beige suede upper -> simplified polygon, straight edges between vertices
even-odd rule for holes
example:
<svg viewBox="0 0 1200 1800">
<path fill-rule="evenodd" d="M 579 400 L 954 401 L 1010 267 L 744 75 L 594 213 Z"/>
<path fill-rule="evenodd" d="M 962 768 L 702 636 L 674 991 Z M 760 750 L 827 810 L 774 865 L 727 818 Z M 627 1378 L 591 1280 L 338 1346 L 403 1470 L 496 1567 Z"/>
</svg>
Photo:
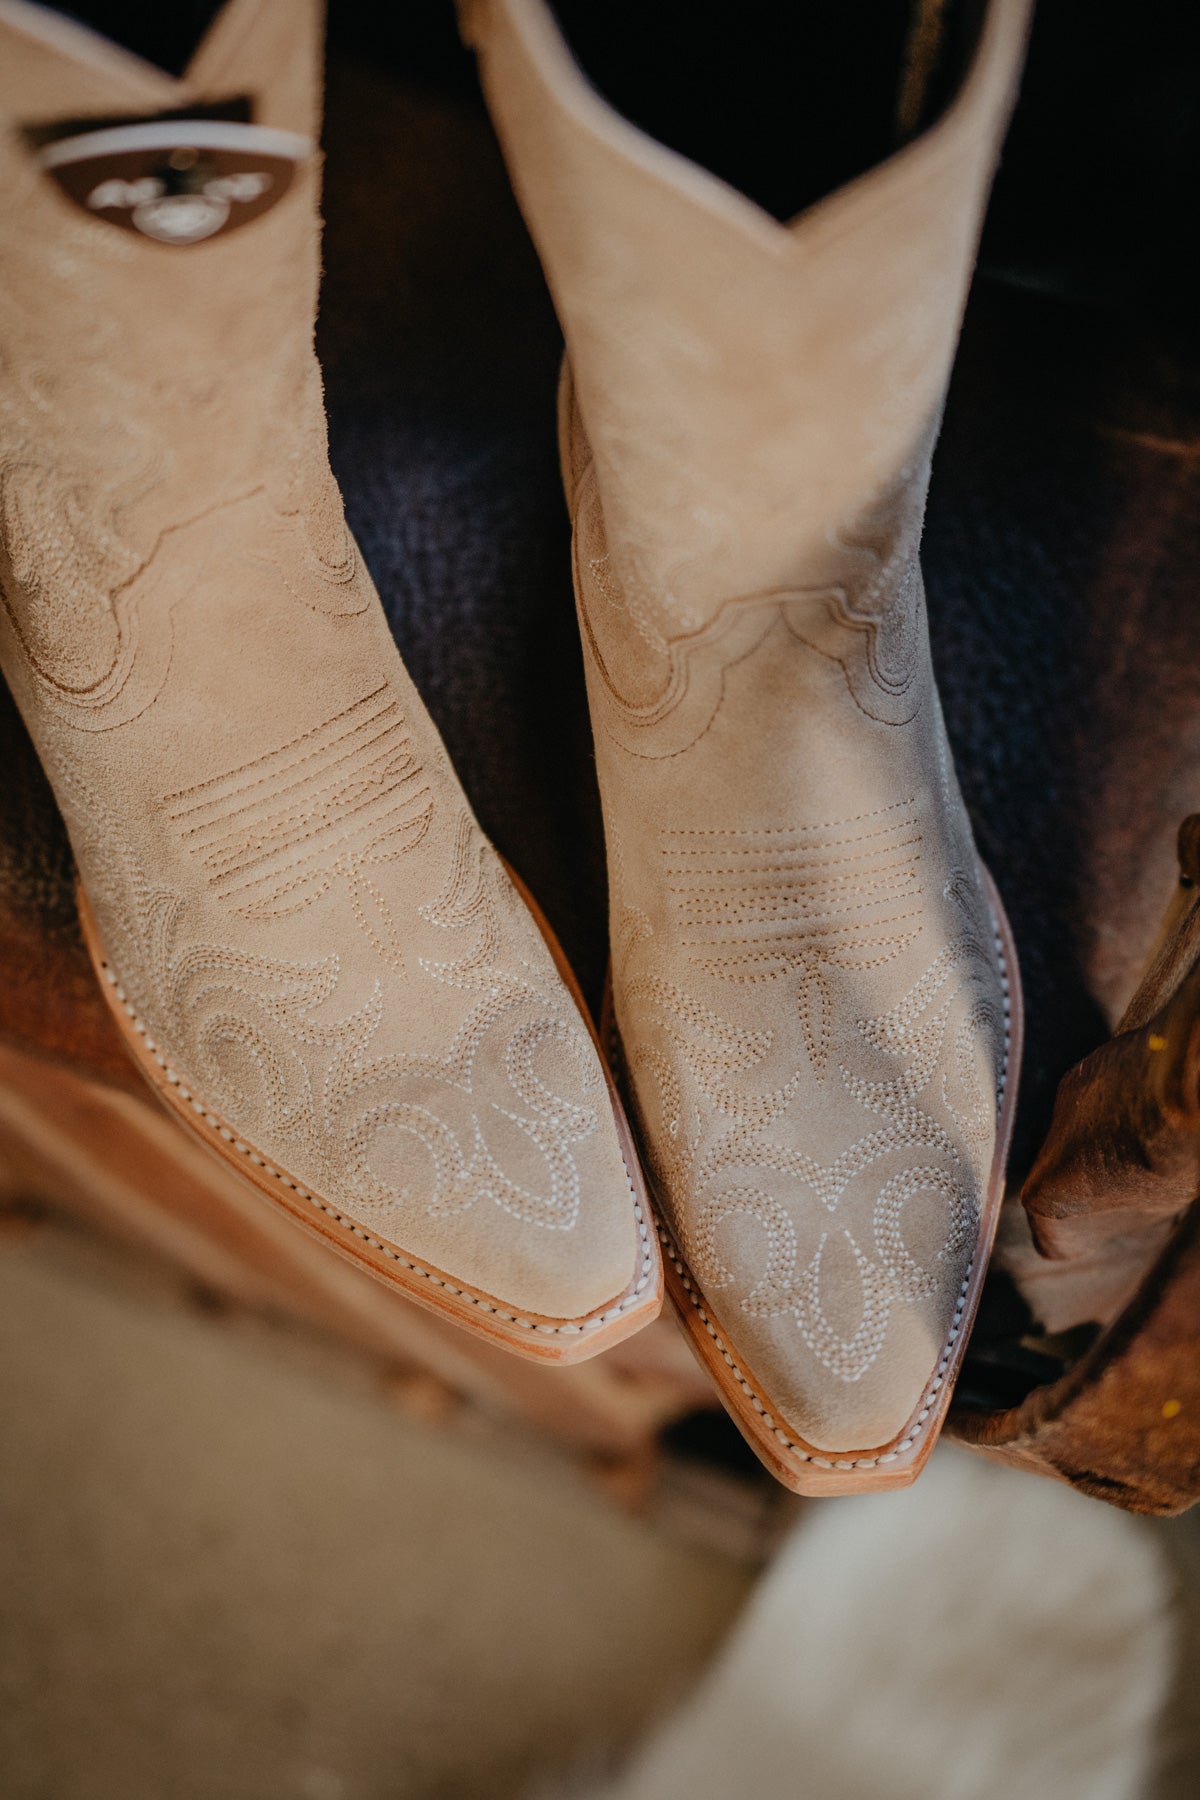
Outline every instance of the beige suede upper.
<svg viewBox="0 0 1200 1800">
<path fill-rule="evenodd" d="M 1009 107 L 1027 24 L 1027 0 L 993 0 L 973 69 L 948 114 L 907 149 L 786 226 L 619 118 L 580 77 L 542 0 L 473 0 L 466 20 L 510 170 L 559 310 L 571 366 L 563 401 L 564 470 L 575 527 L 575 576 L 609 852 L 614 1009 L 649 1164 L 666 1218 L 734 1357 L 790 1431 L 813 1447 L 843 1454 L 885 1445 L 907 1427 L 944 1367 L 976 1250 L 1009 1060 L 1007 979 L 967 817 L 955 782 L 931 668 L 918 551 L 929 462 L 987 191 Z"/>
<path fill-rule="evenodd" d="M 16 128 L 26 122 L 150 113 L 206 98 L 254 95 L 258 122 L 312 135 L 318 126 L 319 13 L 310 0 L 231 0 L 181 83 L 37 7 L 0 5 L 0 236 L 5 274 L 0 292 L 0 658 L 63 809 L 98 933 L 136 1021 L 172 1073 L 249 1145 L 384 1240 L 525 1311 L 571 1320 L 626 1293 L 644 1259 L 601 1063 L 535 923 L 474 820 L 435 730 L 405 673 L 344 518 L 327 460 L 321 385 L 312 347 L 319 255 L 319 159 L 311 155 L 283 199 L 241 230 L 181 249 L 144 240 L 70 204 L 39 169 Z"/>
</svg>

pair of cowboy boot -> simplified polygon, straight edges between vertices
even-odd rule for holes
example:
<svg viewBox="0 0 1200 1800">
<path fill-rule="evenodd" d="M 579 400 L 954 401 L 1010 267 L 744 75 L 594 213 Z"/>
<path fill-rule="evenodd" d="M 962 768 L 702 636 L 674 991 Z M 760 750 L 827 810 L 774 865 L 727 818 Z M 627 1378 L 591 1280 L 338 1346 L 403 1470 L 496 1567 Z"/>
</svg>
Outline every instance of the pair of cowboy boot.
<svg viewBox="0 0 1200 1800">
<path fill-rule="evenodd" d="M 1012 941 L 958 794 L 930 663 L 918 554 L 928 468 L 984 205 L 1021 58 L 1027 0 L 993 0 L 965 32 L 951 98 L 887 158 L 785 223 L 627 122 L 588 85 L 543 0 L 481 0 L 464 14 L 492 113 L 565 330 L 560 439 L 610 871 L 613 971 L 602 1046 L 543 918 L 485 839 L 394 646 L 329 472 L 317 362 L 319 28 L 311 0 L 229 0 L 180 80 L 23 0 L 0 3 L 3 408 L 0 658 L 65 816 L 78 867 L 83 930 L 116 1020 L 141 1069 L 186 1126 L 313 1231 L 402 1292 L 511 1350 L 556 1362 L 598 1353 L 657 1314 L 664 1281 L 728 1408 L 768 1465 L 800 1492 L 838 1492 L 914 1479 L 944 1417 L 995 1227 L 1016 1088 L 1021 1019 Z M 901 95 L 912 112 L 914 68 L 937 61 L 938 8 L 917 8 Z"/>
</svg>

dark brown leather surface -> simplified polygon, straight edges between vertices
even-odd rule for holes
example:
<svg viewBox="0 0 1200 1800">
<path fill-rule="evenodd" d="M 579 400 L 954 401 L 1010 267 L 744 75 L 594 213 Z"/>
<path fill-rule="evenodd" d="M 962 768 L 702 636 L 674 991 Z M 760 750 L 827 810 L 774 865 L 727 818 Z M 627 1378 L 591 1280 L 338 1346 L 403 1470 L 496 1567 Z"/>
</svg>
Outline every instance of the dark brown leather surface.
<svg viewBox="0 0 1200 1800">
<path fill-rule="evenodd" d="M 1113 1327 L 1059 1380 L 1034 1387 L 1018 1406 L 985 1410 L 958 1409 L 954 1435 L 1003 1461 L 1062 1479 L 1094 1496 L 1139 1513 L 1176 1514 L 1200 1500 L 1200 1379 L 1197 1372 L 1196 1323 L 1200 1310 L 1200 1207 L 1193 1206 L 1142 1282 L 1138 1295 Z"/>
</svg>

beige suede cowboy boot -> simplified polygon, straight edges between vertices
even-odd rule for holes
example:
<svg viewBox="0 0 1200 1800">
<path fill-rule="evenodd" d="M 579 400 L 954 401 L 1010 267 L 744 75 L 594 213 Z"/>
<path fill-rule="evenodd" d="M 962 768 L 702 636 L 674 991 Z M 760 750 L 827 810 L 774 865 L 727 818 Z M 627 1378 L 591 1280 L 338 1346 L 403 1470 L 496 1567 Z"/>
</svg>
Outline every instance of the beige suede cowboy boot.
<svg viewBox="0 0 1200 1800">
<path fill-rule="evenodd" d="M 613 1017 L 662 1224 L 670 1291 L 732 1414 L 769 1467 L 801 1493 L 904 1485 L 917 1474 L 939 1430 L 979 1290 L 998 1208 L 1017 1083 L 1020 1026 L 1015 955 L 997 895 L 979 861 L 955 779 L 931 669 L 918 551 L 929 464 L 987 190 L 1010 104 L 1027 24 L 1026 0 L 991 0 L 964 82 L 942 117 L 900 152 L 782 226 L 733 189 L 624 121 L 581 76 L 543 0 L 476 0 L 465 20 L 516 188 L 547 273 L 568 344 L 561 422 L 578 600 L 610 860 Z"/>
<path fill-rule="evenodd" d="M 48 11 L 10 1 L 0 6 L 0 228 L 5 274 L 0 300 L 0 656 L 66 818 L 81 877 L 84 929 L 116 1019 L 143 1072 L 187 1126 L 286 1210 L 395 1288 L 512 1350 L 551 1361 L 586 1357 L 644 1324 L 660 1305 L 661 1271 L 620 1109 L 552 946 L 475 822 L 434 727 L 400 663 L 378 600 L 347 530 L 327 459 L 321 385 L 312 345 L 318 273 L 318 10 L 311 0 L 231 0 L 179 81 Z"/>
</svg>

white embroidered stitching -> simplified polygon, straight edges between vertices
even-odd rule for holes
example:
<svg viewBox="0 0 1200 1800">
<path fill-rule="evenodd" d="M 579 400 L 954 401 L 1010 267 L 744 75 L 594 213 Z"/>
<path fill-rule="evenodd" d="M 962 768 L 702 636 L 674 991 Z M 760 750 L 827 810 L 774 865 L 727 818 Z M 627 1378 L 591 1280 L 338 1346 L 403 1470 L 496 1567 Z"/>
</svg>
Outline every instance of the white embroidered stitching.
<svg viewBox="0 0 1200 1800">
<path fill-rule="evenodd" d="M 778 1425 L 734 1358 L 706 1310 L 670 1233 L 661 1217 L 656 1215 L 656 1227 L 661 1246 L 680 1278 L 692 1304 L 740 1386 L 771 1433 L 800 1460 L 827 1469 L 871 1468 L 897 1461 L 902 1454 L 913 1447 L 933 1409 L 934 1397 L 940 1390 L 960 1331 L 975 1258 L 968 1266 L 957 1297 L 951 1327 L 933 1378 L 922 1395 L 922 1403 L 892 1451 L 870 1458 L 827 1458 L 803 1448 Z M 1004 1000 L 1004 1053 L 998 1091 L 998 1113 L 1006 1092 L 1011 1044 L 1011 988 L 1007 959 L 999 930 L 992 926 Z"/>
<path fill-rule="evenodd" d="M 633 1306 L 649 1284 L 653 1270 L 644 1208 L 638 1196 L 621 1146 L 622 1160 L 629 1183 L 642 1254 L 641 1266 L 635 1285 L 617 1304 L 596 1315 L 590 1315 L 581 1321 L 538 1325 L 464 1290 L 398 1252 L 349 1219 L 274 1166 L 234 1134 L 220 1119 L 195 1099 L 153 1043 L 108 962 L 101 961 L 102 971 L 137 1033 L 145 1042 L 146 1050 L 184 1101 L 231 1147 L 268 1175 L 411 1273 L 441 1287 L 459 1299 L 520 1328 L 546 1334 L 577 1335 L 612 1321 Z"/>
</svg>

